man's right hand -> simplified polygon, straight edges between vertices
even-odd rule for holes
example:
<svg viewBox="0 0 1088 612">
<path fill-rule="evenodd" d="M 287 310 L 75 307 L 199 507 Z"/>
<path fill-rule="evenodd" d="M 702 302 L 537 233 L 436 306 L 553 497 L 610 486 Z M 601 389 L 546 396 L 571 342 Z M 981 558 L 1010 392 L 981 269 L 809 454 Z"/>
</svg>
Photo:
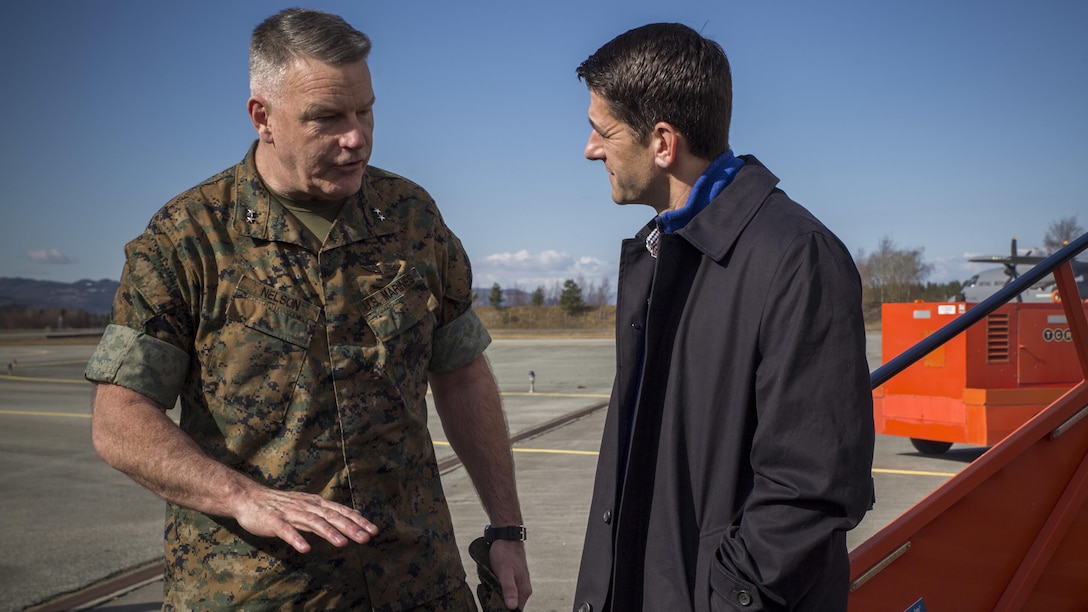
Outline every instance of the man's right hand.
<svg viewBox="0 0 1088 612">
<path fill-rule="evenodd" d="M 346 546 L 351 541 L 364 544 L 378 533 L 378 529 L 356 510 L 312 494 L 280 491 L 263 486 L 206 455 L 199 446 L 166 415 L 166 409 L 144 395 L 117 385 L 101 383 L 97 385 L 92 418 L 92 438 L 98 455 L 114 468 L 125 473 L 163 499 L 214 516 L 232 517 L 247 531 L 260 537 L 278 537 L 303 554 L 312 548 L 300 532 L 311 532 L 338 547 Z"/>
<path fill-rule="evenodd" d="M 303 554 L 312 548 L 300 532 L 311 532 L 338 547 L 346 546 L 351 541 L 364 545 L 378 532 L 378 528 L 353 509 L 312 494 L 280 491 L 258 486 L 247 492 L 247 499 L 241 502 L 235 517 L 241 527 L 255 535 L 265 537 L 278 537 Z"/>
</svg>

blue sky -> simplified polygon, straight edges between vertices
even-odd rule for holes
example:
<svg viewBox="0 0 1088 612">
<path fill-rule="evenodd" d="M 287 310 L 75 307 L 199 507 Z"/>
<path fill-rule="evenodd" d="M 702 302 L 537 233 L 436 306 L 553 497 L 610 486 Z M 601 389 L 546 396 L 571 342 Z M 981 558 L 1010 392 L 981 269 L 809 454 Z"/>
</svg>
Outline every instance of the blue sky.
<svg viewBox="0 0 1088 612">
<path fill-rule="evenodd" d="M 731 58 L 735 92 L 732 141 L 734 152 L 754 154 L 783 180 L 780 186 L 833 229 L 853 253 L 873 251 L 883 235 L 902 247 L 923 248 L 935 282 L 966 278 L 986 265 L 965 263 L 968 256 L 1006 253 L 1013 235 L 1024 249 L 1040 246 L 1051 221 L 1073 215 L 1088 227 L 1088 3 L 1075 1 L 761 2 L 608 1 L 486 2 L 356 1 L 306 3 L 342 15 L 374 40 L 370 61 L 377 96 L 374 165 L 408 176 L 428 189 L 471 255 L 478 287 L 551 287 L 567 278 L 615 284 L 619 244 L 653 216 L 650 207 L 613 205 L 604 166 L 581 157 L 588 132 L 586 91 L 574 68 L 602 44 L 627 29 L 659 20 L 686 23 L 719 42 Z M 0 243 L 0 276 L 66 281 L 120 277 L 123 246 L 170 197 L 240 160 L 255 135 L 246 115 L 248 37 L 265 16 L 298 2 L 42 1 L 10 4 L 0 22 L 3 70 L 0 206 L 7 231 Z"/>
</svg>

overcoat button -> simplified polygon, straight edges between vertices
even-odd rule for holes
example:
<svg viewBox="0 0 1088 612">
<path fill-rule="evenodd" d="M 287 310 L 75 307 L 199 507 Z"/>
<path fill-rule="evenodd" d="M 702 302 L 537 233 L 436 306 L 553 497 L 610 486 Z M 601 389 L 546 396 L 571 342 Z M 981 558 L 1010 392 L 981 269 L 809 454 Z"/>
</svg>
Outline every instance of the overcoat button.
<svg viewBox="0 0 1088 612">
<path fill-rule="evenodd" d="M 742 606 L 747 606 L 751 605 L 752 601 L 750 594 L 746 591 L 738 591 L 737 598 L 738 603 Z"/>
<path fill-rule="evenodd" d="M 631 324 L 631 327 L 636 330 L 641 330 L 642 327 L 641 324 L 636 322 Z"/>
<path fill-rule="evenodd" d="M 592 612 L 592 605 L 587 602 L 583 602 L 579 607 L 579 612 Z"/>
<path fill-rule="evenodd" d="M 610 524 L 612 516 L 612 513 L 610 509 L 604 511 L 603 516 L 603 520 L 605 524 Z"/>
</svg>

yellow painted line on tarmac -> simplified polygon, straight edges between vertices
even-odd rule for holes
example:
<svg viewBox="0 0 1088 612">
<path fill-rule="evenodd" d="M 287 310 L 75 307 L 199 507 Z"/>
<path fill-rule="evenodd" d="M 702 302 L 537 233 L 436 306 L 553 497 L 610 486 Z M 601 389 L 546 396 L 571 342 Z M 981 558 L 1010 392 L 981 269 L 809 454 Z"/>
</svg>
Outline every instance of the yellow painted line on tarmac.
<svg viewBox="0 0 1088 612">
<path fill-rule="evenodd" d="M 515 447 L 511 450 L 516 453 L 560 454 L 571 455 L 596 456 L 599 455 L 599 451 L 585 451 L 562 449 L 553 449 L 525 448 Z M 875 468 L 871 471 L 877 473 L 939 477 L 953 477 L 958 473 L 926 471 L 904 470 Z M 434 441 L 434 445 L 447 447 L 451 444 L 446 441 Z"/>
<path fill-rule="evenodd" d="M 535 392 L 531 393 L 527 392 L 501 392 L 501 396 L 524 396 L 528 397 L 539 396 L 543 397 L 588 398 L 606 399 L 610 398 L 610 394 L 593 394 L 587 393 L 583 394 L 565 393 L 547 393 Z"/>
<path fill-rule="evenodd" d="M 88 383 L 88 381 L 84 379 L 61 379 L 37 377 L 30 377 L 7 375 L 0 375 L 0 380 L 7 380 L 27 382 L 44 382 L 70 384 L 77 384 Z"/>
<path fill-rule="evenodd" d="M 563 449 L 550 449 L 514 447 L 512 451 L 516 453 L 547 454 L 591 456 L 599 455 L 598 451 L 587 451 Z M 937 477 L 947 478 L 957 476 L 956 472 L 945 472 L 910 470 L 873 468 L 871 472 L 886 474 Z M 77 418 L 90 418 L 91 414 L 30 411 L 0 410 L 0 415 L 39 416 Z M 436 440 L 434 445 L 447 447 L 451 444 L 446 441 Z"/>
<path fill-rule="evenodd" d="M 611 398 L 609 394 L 592 394 L 588 393 L 582 394 L 568 393 L 516 392 L 499 391 L 502 397 L 513 396 L 536 397 L 567 398 L 578 398 L 607 399 Z M 431 390 L 428 388 L 427 395 L 434 397 Z"/>
<path fill-rule="evenodd" d="M 957 473 L 944 472 L 922 471 L 909 470 L 889 469 L 874 468 L 871 472 L 876 473 L 903 475 L 930 476 L 935 477 L 953 477 L 957 475 Z"/>
<path fill-rule="evenodd" d="M 0 410 L 0 415 L 40 416 L 57 417 L 80 418 L 90 418 L 92 414 L 53 412 L 31 411 Z"/>
<path fill-rule="evenodd" d="M 900 476 L 929 476 L 943 478 L 951 478 L 957 474 L 953 472 L 923 472 L 923 470 L 909 469 L 892 469 L 873 467 L 873 474 L 892 474 Z M 524 449 L 516 447 L 511 450 L 517 453 L 530 453 L 554 455 L 573 455 L 596 456 L 600 453 L 596 451 L 574 451 L 566 449 Z M 31 411 L 0 411 L 0 415 L 35 416 L 56 416 L 73 418 L 90 418 L 90 414 L 66 413 L 46 413 Z M 449 442 L 442 440 L 435 440 L 434 445 L 439 446 L 448 446 Z"/>
<path fill-rule="evenodd" d="M 547 393 L 509 392 L 501 392 L 500 396 L 525 396 L 529 397 L 534 396 L 558 398 L 584 398 L 607 399 L 611 396 L 607 394 L 581 394 Z M 89 382 L 84 379 L 62 379 L 38 377 L 30 377 L 0 374 L 0 380 L 7 380 L 29 382 L 44 382 L 76 384 Z M 427 394 L 430 395 L 430 389 Z"/>
<path fill-rule="evenodd" d="M 563 449 L 550 449 L 514 447 L 512 451 L 516 453 L 546 454 L 592 456 L 600 455 L 597 451 L 587 451 Z M 950 472 L 922 471 L 893 469 L 873 468 L 871 472 L 885 474 L 940 477 L 946 478 L 956 476 L 958 473 Z M 77 418 L 90 418 L 91 414 L 30 411 L 0 410 L 0 415 L 37 416 Z M 448 441 L 434 441 L 435 446 L 451 446 Z"/>
<path fill-rule="evenodd" d="M 599 455 L 599 451 L 585 451 L 561 449 L 546 449 L 524 448 L 516 447 L 511 450 L 516 453 L 530 453 L 553 454 L 574 455 L 595 456 Z"/>
<path fill-rule="evenodd" d="M 530 453 L 553 454 L 579 455 L 592 456 L 596 456 L 600 453 L 596 451 L 585 451 L 562 449 L 545 449 L 523 448 L 515 447 L 511 450 L 516 453 Z M 437 440 L 433 442 L 437 446 L 443 446 L 448 447 L 452 445 L 447 441 L 443 441 Z"/>
</svg>

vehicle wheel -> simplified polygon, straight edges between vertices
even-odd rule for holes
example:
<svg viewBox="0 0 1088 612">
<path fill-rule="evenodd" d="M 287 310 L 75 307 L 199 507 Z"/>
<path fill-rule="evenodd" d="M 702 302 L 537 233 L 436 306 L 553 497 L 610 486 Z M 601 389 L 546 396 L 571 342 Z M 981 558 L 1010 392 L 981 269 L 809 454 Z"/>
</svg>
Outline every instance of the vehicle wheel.
<svg viewBox="0 0 1088 612">
<path fill-rule="evenodd" d="M 952 445 L 952 442 L 936 441 L 922 439 L 910 438 L 912 445 L 920 452 L 924 454 L 931 454 L 933 455 L 942 454 L 948 451 Z"/>
</svg>

